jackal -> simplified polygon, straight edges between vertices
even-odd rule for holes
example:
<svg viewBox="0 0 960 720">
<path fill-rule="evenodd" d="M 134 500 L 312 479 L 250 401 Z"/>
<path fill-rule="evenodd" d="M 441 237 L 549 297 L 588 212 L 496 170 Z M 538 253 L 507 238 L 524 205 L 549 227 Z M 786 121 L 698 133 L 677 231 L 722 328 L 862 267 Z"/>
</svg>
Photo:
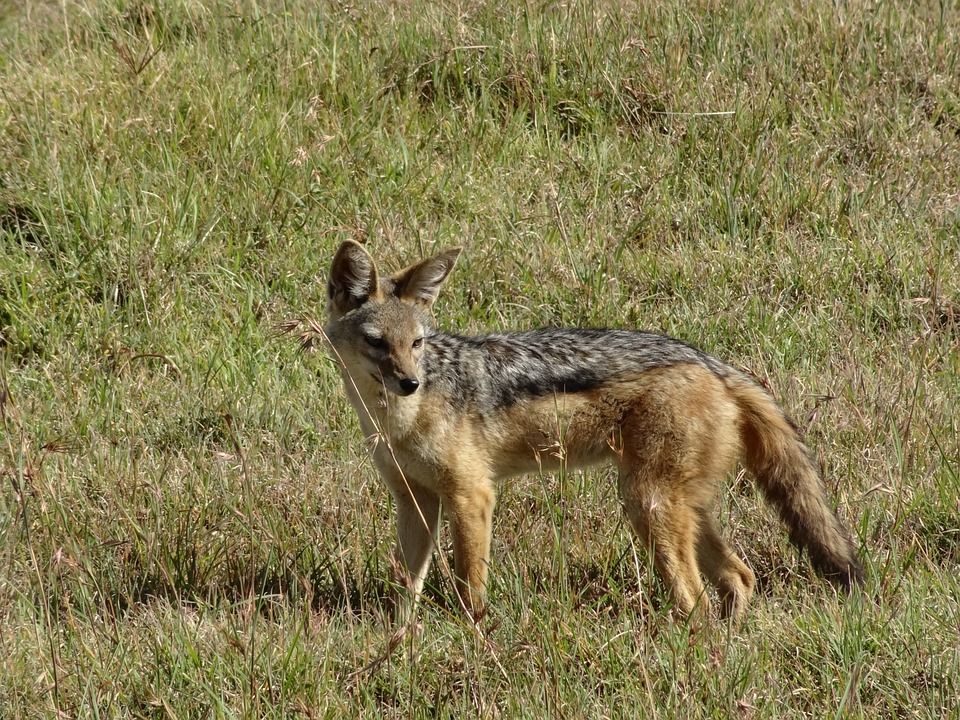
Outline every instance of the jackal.
<svg viewBox="0 0 960 720">
<path fill-rule="evenodd" d="M 461 250 L 454 248 L 384 277 L 364 247 L 348 240 L 337 251 L 330 270 L 325 331 L 365 436 L 373 438 L 373 458 L 395 501 L 398 532 L 396 559 L 404 595 L 400 612 L 405 618 L 422 589 L 436 543 L 442 512 L 450 523 L 457 593 L 465 609 L 475 614 L 484 606 L 497 480 L 522 473 L 611 462 L 619 468 L 619 497 L 634 531 L 652 554 L 654 565 L 681 614 L 704 613 L 710 605 L 701 574 L 716 588 L 724 618 L 742 616 L 755 587 L 755 575 L 721 538 L 713 516 L 718 482 L 741 460 L 783 520 L 794 544 L 807 552 L 815 569 L 845 589 L 862 583 L 863 571 L 848 533 L 829 506 L 819 473 L 796 429 L 768 393 L 749 377 L 699 350 L 667 336 L 631 330 L 545 329 L 465 337 L 433 330 L 430 311 Z"/>
</svg>

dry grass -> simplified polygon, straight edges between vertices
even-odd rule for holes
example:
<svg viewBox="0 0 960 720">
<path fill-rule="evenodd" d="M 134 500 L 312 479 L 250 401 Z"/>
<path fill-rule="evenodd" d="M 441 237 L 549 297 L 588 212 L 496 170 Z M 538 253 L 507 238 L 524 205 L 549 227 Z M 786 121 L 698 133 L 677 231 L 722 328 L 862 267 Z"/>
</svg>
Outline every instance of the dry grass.
<svg viewBox="0 0 960 720">
<path fill-rule="evenodd" d="M 960 46 L 956 10 L 947 4 L 660 3 L 604 4 L 237 2 L 87 0 L 17 4 L 0 11 L 0 410 L 0 704 L 8 717 L 432 716 L 945 717 L 957 711 L 960 481 L 956 401 L 960 354 Z M 432 576 L 419 634 L 372 671 L 358 673 L 386 647 L 383 611 L 392 529 L 390 509 L 329 360 L 304 357 L 272 331 L 282 319 L 321 313 L 325 265 L 346 236 L 364 240 L 378 257 L 408 261 L 455 243 L 467 249 L 437 309 L 442 326 L 465 331 L 550 324 L 628 326 L 667 331 L 748 369 L 774 389 L 808 434 L 840 510 L 862 544 L 871 575 L 865 595 L 845 602 L 811 574 L 743 477 L 733 478 L 720 512 L 726 528 L 760 577 L 760 594 L 744 626 L 694 632 L 671 621 L 661 592 L 622 522 L 609 472 L 524 478 L 503 488 L 496 522 L 491 613 L 482 639 L 459 617 L 442 574 Z"/>
</svg>

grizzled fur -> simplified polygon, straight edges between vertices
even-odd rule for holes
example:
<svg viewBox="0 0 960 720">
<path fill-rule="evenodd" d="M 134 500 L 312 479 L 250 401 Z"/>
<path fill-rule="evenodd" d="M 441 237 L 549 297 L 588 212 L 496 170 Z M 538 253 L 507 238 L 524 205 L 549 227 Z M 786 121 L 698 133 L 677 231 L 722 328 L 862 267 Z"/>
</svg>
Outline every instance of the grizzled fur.
<svg viewBox="0 0 960 720">
<path fill-rule="evenodd" d="M 405 589 L 399 611 L 406 617 L 423 586 L 436 541 L 441 514 L 450 521 L 458 595 L 467 611 L 479 612 L 485 595 L 497 481 L 522 473 L 608 462 L 620 468 L 619 495 L 630 524 L 651 551 L 656 568 L 681 613 L 705 612 L 710 604 L 703 580 L 713 585 L 724 616 L 741 616 L 754 590 L 754 574 L 721 537 L 713 514 L 717 484 L 741 460 L 787 526 L 792 542 L 807 551 L 815 568 L 846 589 L 862 582 L 862 568 L 845 528 L 831 510 L 816 467 L 795 428 L 767 392 L 743 374 L 695 348 L 665 336 L 629 330 L 549 329 L 466 337 L 433 331 L 430 310 L 460 251 L 450 250 L 382 278 L 372 257 L 357 243 L 345 242 L 331 263 L 326 333 L 364 433 L 373 440 L 373 458 L 394 499 L 397 513 L 399 585 Z"/>
<path fill-rule="evenodd" d="M 427 347 L 421 363 L 427 386 L 434 385 L 460 405 L 486 413 L 526 400 L 555 394 L 574 393 L 594 389 L 615 378 L 659 367 L 681 364 L 698 364 L 723 378 L 730 368 L 708 355 L 678 340 L 657 334 L 625 330 L 547 328 L 522 332 L 495 334 L 468 337 L 439 333 L 427 336 Z"/>
</svg>

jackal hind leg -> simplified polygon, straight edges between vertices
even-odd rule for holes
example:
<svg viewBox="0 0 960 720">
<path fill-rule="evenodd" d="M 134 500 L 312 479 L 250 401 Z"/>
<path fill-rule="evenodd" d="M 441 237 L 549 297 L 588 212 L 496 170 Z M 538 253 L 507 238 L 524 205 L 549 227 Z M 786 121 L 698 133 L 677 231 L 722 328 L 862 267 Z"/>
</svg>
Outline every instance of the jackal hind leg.
<svg viewBox="0 0 960 720">
<path fill-rule="evenodd" d="M 739 567 L 711 524 L 706 512 L 714 507 L 717 483 L 734 466 L 739 444 L 737 429 L 737 410 L 721 381 L 707 369 L 696 365 L 679 365 L 643 374 L 637 391 L 619 425 L 622 441 L 620 459 L 622 500 L 636 532 L 650 545 L 656 567 L 672 594 L 680 612 L 706 614 L 709 604 L 701 575 L 701 563 L 705 561 L 708 577 L 720 584 L 721 598 L 743 589 L 732 579 Z M 736 611 L 738 600 L 730 600 L 731 608 Z"/>
<path fill-rule="evenodd" d="M 456 588 L 459 597 L 465 609 L 475 617 L 482 615 L 485 600 L 491 541 L 493 512 L 496 498 L 492 484 L 485 478 L 469 484 L 461 483 L 455 495 L 444 499 L 444 507 L 449 518 L 453 544 Z"/>
<path fill-rule="evenodd" d="M 684 617 L 707 616 L 710 604 L 698 567 L 697 541 L 701 517 L 696 508 L 690 506 L 680 492 L 673 492 L 669 480 L 645 471 L 642 464 L 621 468 L 620 493 L 626 514 L 636 534 L 646 545 L 653 558 L 655 568 L 674 602 L 676 610 Z"/>
<path fill-rule="evenodd" d="M 687 506 L 653 494 L 639 502 L 623 502 L 628 516 L 635 533 L 646 545 L 653 558 L 654 567 L 672 597 L 676 610 L 684 617 L 709 614 L 710 600 L 706 594 L 697 564 L 697 513 Z"/>
<path fill-rule="evenodd" d="M 717 591 L 721 604 L 720 613 L 723 618 L 739 619 L 744 613 L 752 595 L 755 585 L 755 574 L 721 537 L 711 513 L 706 510 L 701 510 L 700 532 L 697 545 L 697 552 L 700 567 L 704 574 Z"/>
<path fill-rule="evenodd" d="M 698 564 L 698 541 L 702 516 L 699 507 L 712 504 L 713 484 L 704 478 L 702 464 L 690 462 L 691 439 L 685 425 L 676 422 L 676 416 L 659 405 L 652 409 L 661 411 L 659 415 L 646 412 L 627 419 L 623 427 L 624 444 L 620 458 L 619 490 L 625 512 L 635 532 L 651 554 L 657 572 L 673 600 L 676 611 L 683 617 L 699 618 L 708 616 L 710 605 Z"/>
<path fill-rule="evenodd" d="M 437 494 L 414 483 L 407 482 L 402 489 L 393 492 L 397 515 L 397 541 L 395 556 L 397 594 L 395 598 L 395 620 L 401 624 L 411 619 L 416 603 L 421 593 L 431 562 L 439 531 L 440 499 Z"/>
</svg>

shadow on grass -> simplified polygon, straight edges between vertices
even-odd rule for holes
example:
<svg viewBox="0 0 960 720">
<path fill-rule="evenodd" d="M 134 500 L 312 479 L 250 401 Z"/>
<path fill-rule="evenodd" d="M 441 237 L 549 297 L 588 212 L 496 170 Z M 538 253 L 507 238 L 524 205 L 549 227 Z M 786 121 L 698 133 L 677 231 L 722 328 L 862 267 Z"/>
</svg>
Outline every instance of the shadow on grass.
<svg viewBox="0 0 960 720">
<path fill-rule="evenodd" d="M 389 615 L 391 588 L 386 575 L 369 566 L 358 571 L 338 563 L 335 557 L 309 567 L 267 561 L 256 564 L 232 563 L 202 572 L 195 567 L 162 567 L 157 562 L 137 568 L 127 566 L 121 575 L 103 573 L 93 585 L 99 590 L 91 594 L 80 587 L 89 588 L 90 574 L 61 573 L 57 587 L 48 587 L 36 600 L 38 604 L 45 602 L 54 614 L 60 614 L 66 601 L 76 610 L 93 609 L 117 620 L 138 609 L 158 602 L 185 608 L 251 606 L 264 616 L 272 617 L 278 610 L 309 606 L 312 611 L 323 616 L 352 616 L 356 618 L 377 618 Z"/>
<path fill-rule="evenodd" d="M 0 204 L 0 233 L 7 233 L 31 245 L 41 248 L 47 244 L 47 235 L 41 215 L 30 206 L 21 204 Z"/>
</svg>

